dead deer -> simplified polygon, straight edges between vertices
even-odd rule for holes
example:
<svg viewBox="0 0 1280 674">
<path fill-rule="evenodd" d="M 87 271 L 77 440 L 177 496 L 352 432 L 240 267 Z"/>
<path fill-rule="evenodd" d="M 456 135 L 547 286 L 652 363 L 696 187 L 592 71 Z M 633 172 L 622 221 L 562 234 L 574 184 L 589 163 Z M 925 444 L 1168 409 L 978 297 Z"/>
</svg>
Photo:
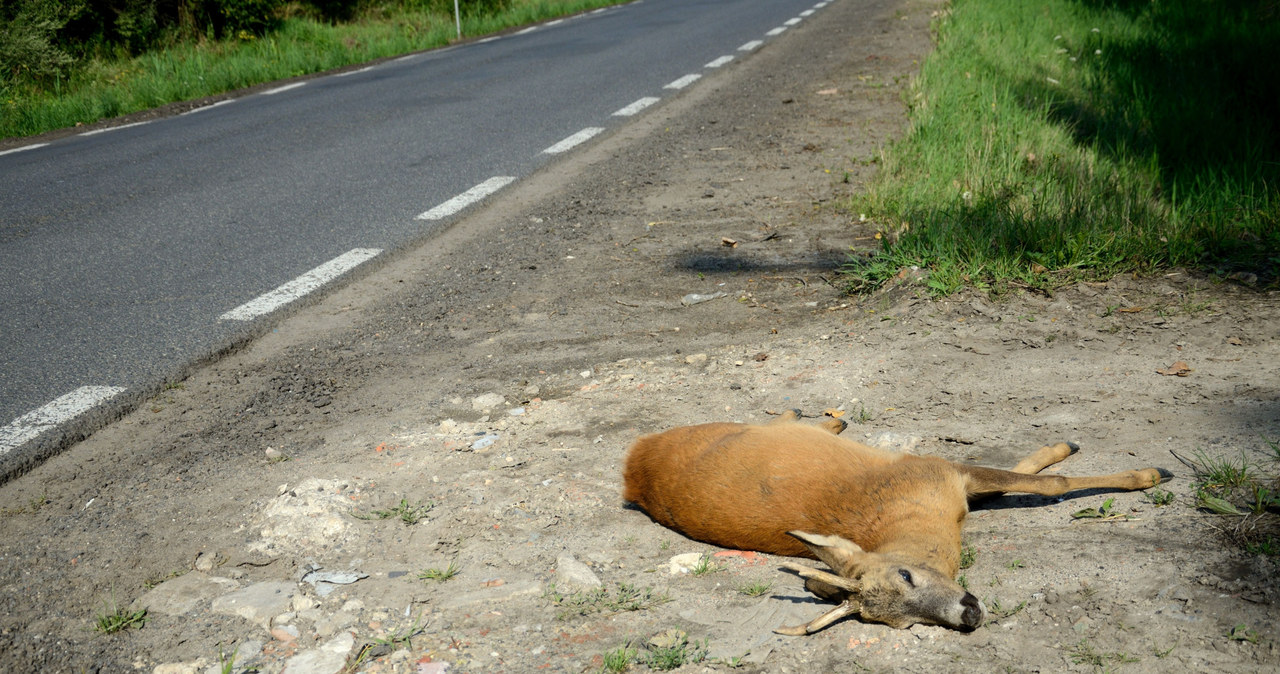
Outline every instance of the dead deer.
<svg viewBox="0 0 1280 674">
<path fill-rule="evenodd" d="M 1149 468 L 1096 477 L 1069 477 L 1036 474 L 1071 455 L 1077 448 L 1064 442 L 1040 448 L 1009 471 L 954 463 L 939 458 L 897 453 L 837 437 L 847 424 L 835 418 L 815 426 L 796 423 L 799 413 L 793 409 L 767 425 L 715 423 L 677 428 L 638 439 L 629 451 L 624 471 L 624 498 L 644 509 L 654 520 L 689 537 L 712 544 L 779 555 L 816 558 L 827 564 L 835 574 L 789 562 L 781 565 L 805 578 L 808 591 L 840 605 L 805 625 L 777 629 L 782 635 L 810 634 L 852 614 L 901 629 L 920 622 L 970 631 L 984 624 L 985 610 L 980 601 L 955 581 L 960 562 L 962 526 L 972 499 L 1014 492 L 1054 496 L 1081 489 L 1139 490 L 1155 486 L 1171 474 L 1161 469 Z"/>
</svg>

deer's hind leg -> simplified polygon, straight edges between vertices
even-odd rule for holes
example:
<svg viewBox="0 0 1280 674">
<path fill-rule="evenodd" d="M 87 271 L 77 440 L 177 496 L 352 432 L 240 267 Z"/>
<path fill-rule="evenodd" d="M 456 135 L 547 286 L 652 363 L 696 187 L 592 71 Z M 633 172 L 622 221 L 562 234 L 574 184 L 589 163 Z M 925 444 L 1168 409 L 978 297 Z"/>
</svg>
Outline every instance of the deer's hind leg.
<svg viewBox="0 0 1280 674">
<path fill-rule="evenodd" d="M 1099 488 L 1103 489 L 1136 490 L 1146 489 L 1159 484 L 1172 474 L 1162 469 L 1148 468 L 1100 476 L 1069 477 L 1054 475 L 1041 475 L 973 466 L 953 464 L 967 479 L 966 493 L 970 499 L 1013 492 L 1055 496 L 1071 491 Z"/>
<path fill-rule="evenodd" d="M 848 426 L 847 422 L 837 418 L 831 417 L 823 420 L 815 425 L 835 435 L 842 433 Z M 781 413 L 767 423 L 770 425 L 798 422 L 803 417 L 801 410 L 793 408 Z"/>
<path fill-rule="evenodd" d="M 1063 460 L 1078 451 L 1079 447 L 1073 443 L 1057 443 L 1050 446 L 1044 446 L 1029 456 L 1020 461 L 1011 471 L 1016 473 L 1027 474 L 1035 474 L 1047 467 Z"/>
</svg>

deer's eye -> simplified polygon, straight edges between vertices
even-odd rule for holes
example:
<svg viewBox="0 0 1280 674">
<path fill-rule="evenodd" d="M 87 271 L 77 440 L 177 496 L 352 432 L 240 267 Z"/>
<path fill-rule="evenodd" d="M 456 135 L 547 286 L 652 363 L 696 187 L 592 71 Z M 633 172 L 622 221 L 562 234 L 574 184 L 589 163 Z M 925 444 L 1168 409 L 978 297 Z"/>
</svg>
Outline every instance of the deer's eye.
<svg viewBox="0 0 1280 674">
<path fill-rule="evenodd" d="M 914 587 L 914 584 L 912 575 L 909 570 L 904 569 L 900 569 L 898 572 L 899 576 L 909 585 Z"/>
</svg>

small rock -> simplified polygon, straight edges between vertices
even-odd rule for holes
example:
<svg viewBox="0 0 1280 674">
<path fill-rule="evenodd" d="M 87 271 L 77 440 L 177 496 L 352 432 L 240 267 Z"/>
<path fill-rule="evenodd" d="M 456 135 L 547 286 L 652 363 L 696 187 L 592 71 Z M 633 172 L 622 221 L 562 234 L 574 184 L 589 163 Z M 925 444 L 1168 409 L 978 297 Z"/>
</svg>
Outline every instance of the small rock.
<svg viewBox="0 0 1280 674">
<path fill-rule="evenodd" d="M 695 552 L 693 553 L 685 553 L 673 556 L 669 561 L 669 567 L 671 575 L 677 575 L 689 572 L 699 564 L 704 554 Z"/>
<path fill-rule="evenodd" d="M 292 583 L 282 582 L 261 582 L 220 597 L 213 602 L 212 611 L 216 613 L 238 615 L 269 630 L 271 619 L 287 610 L 290 605 L 293 594 L 296 588 Z"/>
<path fill-rule="evenodd" d="M 480 411 L 494 409 L 506 404 L 505 398 L 497 393 L 490 392 L 483 394 L 472 399 L 471 404 L 473 410 Z"/>
<path fill-rule="evenodd" d="M 709 294 L 690 293 L 681 298 L 681 303 L 685 306 L 690 306 L 721 298 L 726 297 L 727 293 L 721 291 Z"/>
<path fill-rule="evenodd" d="M 343 632 L 315 649 L 305 651 L 288 659 L 281 674 L 337 674 L 345 669 L 347 658 L 354 646 L 354 635 L 350 632 Z"/>
<path fill-rule="evenodd" d="M 557 557 L 556 578 L 557 585 L 563 585 L 578 589 L 586 589 L 599 587 L 603 584 L 598 577 L 588 566 L 571 555 L 567 554 Z"/>
<path fill-rule="evenodd" d="M 155 667 L 152 674 L 197 674 L 203 669 L 209 665 L 208 659 L 203 658 L 194 661 L 162 664 Z"/>
<path fill-rule="evenodd" d="M 295 642 L 298 638 L 300 633 L 297 627 L 292 625 L 280 625 L 271 629 L 270 633 L 274 639 L 286 643 Z"/>
<path fill-rule="evenodd" d="M 707 353 L 699 353 L 697 354 L 692 354 L 685 357 L 685 363 L 692 365 L 701 365 L 706 363 L 708 359 Z"/>
<path fill-rule="evenodd" d="M 135 601 L 135 609 L 146 608 L 149 612 L 174 616 L 184 615 L 197 608 L 200 604 L 239 587 L 238 583 L 229 579 L 188 573 L 160 584 Z"/>
<path fill-rule="evenodd" d="M 210 572 L 214 568 L 216 561 L 216 553 L 202 552 L 197 555 L 194 564 L 195 570 L 206 573 Z"/>
<path fill-rule="evenodd" d="M 479 450 L 487 448 L 495 443 L 499 438 L 499 434 L 489 434 L 477 440 L 470 445 L 471 449 L 475 450 Z"/>
</svg>

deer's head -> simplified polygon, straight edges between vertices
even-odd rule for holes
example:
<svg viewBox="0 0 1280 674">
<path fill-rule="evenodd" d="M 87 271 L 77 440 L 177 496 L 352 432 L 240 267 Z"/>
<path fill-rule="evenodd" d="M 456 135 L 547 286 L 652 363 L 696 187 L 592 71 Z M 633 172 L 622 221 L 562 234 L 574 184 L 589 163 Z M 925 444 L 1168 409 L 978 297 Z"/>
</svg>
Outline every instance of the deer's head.
<svg viewBox="0 0 1280 674">
<path fill-rule="evenodd" d="M 985 611 L 980 601 L 951 578 L 919 560 L 906 559 L 898 555 L 867 552 L 854 543 L 838 536 L 828 536 L 792 531 L 791 535 L 798 539 L 833 570 L 834 574 L 791 563 L 782 564 L 806 578 L 806 589 L 825 599 L 841 602 L 838 606 L 805 625 L 776 629 L 780 634 L 803 635 L 818 631 L 848 615 L 858 614 L 864 620 L 884 623 L 895 628 L 905 628 L 917 623 L 934 624 L 967 631 L 975 629 L 984 622 Z"/>
</svg>

